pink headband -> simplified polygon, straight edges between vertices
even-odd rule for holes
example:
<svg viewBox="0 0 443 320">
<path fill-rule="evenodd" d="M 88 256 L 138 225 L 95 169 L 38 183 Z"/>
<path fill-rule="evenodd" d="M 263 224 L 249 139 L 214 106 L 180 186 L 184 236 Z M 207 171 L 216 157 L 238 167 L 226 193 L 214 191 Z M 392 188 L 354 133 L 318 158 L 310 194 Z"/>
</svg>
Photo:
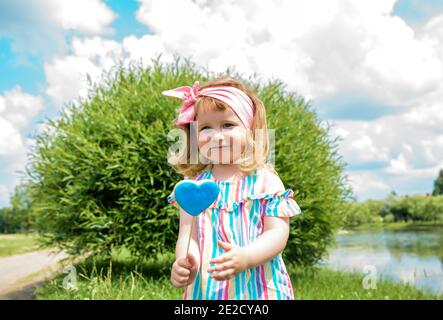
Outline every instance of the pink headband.
<svg viewBox="0 0 443 320">
<path fill-rule="evenodd" d="M 195 81 L 193 87 L 185 86 L 179 87 L 171 90 L 163 91 L 162 94 L 166 96 L 176 97 L 184 100 L 177 119 L 176 124 L 180 126 L 192 122 L 195 118 L 194 104 L 198 96 L 205 96 L 215 98 L 222 101 L 230 106 L 246 128 L 250 128 L 253 118 L 253 114 L 254 108 L 252 100 L 242 90 L 229 86 L 222 86 L 205 88 L 200 91 L 198 90 L 199 81 Z"/>
</svg>

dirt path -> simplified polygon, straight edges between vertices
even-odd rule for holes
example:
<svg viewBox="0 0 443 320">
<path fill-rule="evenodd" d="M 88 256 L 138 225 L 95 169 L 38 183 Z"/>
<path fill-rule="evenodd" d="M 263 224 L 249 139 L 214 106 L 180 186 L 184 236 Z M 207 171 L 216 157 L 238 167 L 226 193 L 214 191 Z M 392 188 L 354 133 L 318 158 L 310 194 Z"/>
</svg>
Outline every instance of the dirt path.
<svg viewBox="0 0 443 320">
<path fill-rule="evenodd" d="M 64 265 L 69 264 L 68 257 L 64 252 L 60 252 L 48 250 L 42 250 L 8 257 L 0 258 L 0 299 L 32 299 L 36 287 L 46 279 L 57 272 L 62 272 Z"/>
</svg>

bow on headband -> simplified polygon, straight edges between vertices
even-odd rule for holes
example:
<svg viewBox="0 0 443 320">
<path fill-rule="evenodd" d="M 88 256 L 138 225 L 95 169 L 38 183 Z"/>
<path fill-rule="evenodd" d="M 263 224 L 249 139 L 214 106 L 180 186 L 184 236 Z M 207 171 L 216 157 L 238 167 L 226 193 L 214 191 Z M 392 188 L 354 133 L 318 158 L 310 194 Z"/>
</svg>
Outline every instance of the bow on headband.
<svg viewBox="0 0 443 320">
<path fill-rule="evenodd" d="M 180 109 L 178 118 L 176 122 L 177 125 L 182 126 L 193 121 L 195 118 L 194 104 L 197 97 L 202 96 L 211 97 L 220 100 L 230 106 L 245 127 L 248 128 L 251 126 L 253 118 L 254 106 L 251 99 L 242 90 L 229 86 L 222 86 L 205 88 L 199 91 L 199 81 L 196 81 L 192 87 L 186 86 L 179 87 L 171 90 L 163 91 L 162 94 L 166 96 L 176 97 L 182 99 L 183 103 Z"/>
</svg>

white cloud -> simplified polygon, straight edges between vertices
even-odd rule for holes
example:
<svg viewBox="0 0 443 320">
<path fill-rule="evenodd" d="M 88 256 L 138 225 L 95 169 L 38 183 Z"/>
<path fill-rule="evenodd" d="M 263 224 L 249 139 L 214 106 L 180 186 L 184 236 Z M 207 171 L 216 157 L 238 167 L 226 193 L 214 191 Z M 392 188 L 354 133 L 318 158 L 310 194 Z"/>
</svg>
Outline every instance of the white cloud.
<svg viewBox="0 0 443 320">
<path fill-rule="evenodd" d="M 33 118 L 43 110 L 43 101 L 41 97 L 28 94 L 22 91 L 20 87 L 16 86 L 11 91 L 5 91 L 3 95 L 0 98 L 0 155 L 5 156 L 16 156 L 24 152 L 25 148 L 25 143 L 22 138 L 21 131 L 28 126 Z"/>
<path fill-rule="evenodd" d="M 330 136 L 334 137 L 339 136 L 342 138 L 339 144 L 339 152 L 347 162 L 355 164 L 372 162 L 385 163 L 389 168 L 388 173 L 396 173 L 402 166 L 410 174 L 412 169 L 416 167 L 431 167 L 438 166 L 443 158 L 443 128 L 439 133 L 437 128 L 427 127 L 426 123 L 420 124 L 411 124 L 409 121 L 409 113 L 397 115 L 391 115 L 371 121 L 334 121 L 334 127 L 330 132 Z M 342 132 L 348 133 L 343 136 Z M 399 170 L 398 174 L 403 174 Z"/>
<path fill-rule="evenodd" d="M 1 168 L 2 174 L 6 173 L 10 175 L 10 187 L 5 185 L 0 185 L 0 206 L 9 202 L 9 194 L 14 186 L 21 182 L 28 158 L 28 153 L 31 147 L 35 143 L 34 139 L 25 137 L 23 131 L 28 128 L 33 118 L 39 114 L 43 109 L 43 98 L 39 96 L 35 96 L 22 91 L 21 87 L 17 86 L 12 89 L 3 93 L 0 97 L 0 155 L 5 161 L 5 165 Z"/>
<path fill-rule="evenodd" d="M 46 63 L 44 67 L 48 85 L 46 92 L 59 106 L 65 102 L 73 101 L 79 98 L 87 98 L 89 86 L 87 79 L 89 77 L 92 83 L 98 82 L 103 72 L 107 71 L 113 67 L 122 56 L 122 45 L 116 41 L 103 39 L 98 37 L 82 39 L 75 37 L 72 42 L 72 55 L 67 56 L 55 59 L 52 63 Z"/>
<path fill-rule="evenodd" d="M 366 2 L 353 0 L 309 1 L 262 1 L 258 2 L 240 1 L 228 5 L 213 1 L 176 0 L 167 2 L 158 0 L 142 0 L 136 18 L 154 33 L 140 38 L 129 36 L 119 43 L 101 39 L 87 40 L 75 38 L 72 45 L 74 53 L 46 64 L 45 70 L 49 81 L 48 94 L 61 100 L 74 98 L 77 88 L 84 93 L 85 73 L 89 73 L 94 80 L 109 64 L 104 62 L 101 52 L 126 61 L 130 59 L 141 59 L 146 66 L 153 54 L 163 52 L 165 57 L 176 53 L 191 57 L 199 64 L 217 72 L 224 71 L 228 65 L 235 66 L 240 73 L 247 74 L 255 73 L 263 78 L 280 78 L 288 84 L 288 89 L 296 91 L 308 99 L 316 99 L 347 90 L 356 90 L 386 104 L 408 108 L 420 101 L 419 97 L 435 93 L 443 79 L 443 57 L 438 53 L 435 36 L 439 20 L 428 25 L 423 33 L 417 34 L 400 18 L 390 15 L 395 0 L 381 0 Z M 61 81 L 65 76 L 71 81 L 76 80 L 71 88 L 63 88 Z M 83 50 L 89 50 L 95 57 L 85 54 Z"/>
<path fill-rule="evenodd" d="M 146 35 L 140 38 L 134 36 L 130 36 L 124 39 L 122 43 L 112 40 L 106 40 L 99 37 L 87 38 L 81 38 L 75 37 L 72 42 L 72 55 L 54 59 L 51 63 L 46 63 L 44 67 L 48 86 L 46 92 L 54 101 L 58 105 L 71 101 L 75 101 L 79 98 L 84 99 L 88 97 L 88 91 L 90 87 L 87 80 L 89 76 L 92 83 L 100 82 L 104 72 L 110 71 L 120 60 L 126 67 L 130 61 L 136 61 L 141 60 L 144 66 L 151 64 L 150 60 L 166 50 L 157 36 Z M 172 54 L 165 53 L 162 57 L 162 61 L 172 61 Z"/>
<path fill-rule="evenodd" d="M 384 130 L 380 129 L 380 124 L 376 125 L 374 121 L 370 122 L 364 121 L 330 121 L 334 125 L 330 132 L 330 137 L 341 137 L 342 139 L 339 143 L 339 152 L 348 163 L 375 162 L 386 162 L 391 158 L 389 153 L 391 145 L 386 145 L 387 141 L 385 139 Z"/>
<path fill-rule="evenodd" d="M 116 17 L 116 14 L 110 9 L 100 0 L 45 0 L 48 8 L 52 14 L 55 21 L 66 30 L 76 30 L 83 33 L 92 34 L 103 34 L 110 33 L 112 30 L 108 27 Z"/>
<path fill-rule="evenodd" d="M 23 143 L 22 138 L 19 131 L 8 121 L 1 116 L 0 117 L 0 155 L 2 156 L 15 154 L 17 151 L 23 148 Z"/>
<path fill-rule="evenodd" d="M 2 174 L 7 174 L 9 179 L 8 185 L 0 185 L 0 207 L 7 204 L 9 201 L 9 193 L 12 193 L 16 185 L 23 183 L 23 181 L 28 179 L 25 172 L 27 164 L 29 164 L 28 159 L 28 154 L 31 148 L 35 146 L 35 140 L 30 138 L 23 138 L 20 133 L 16 133 L 17 142 L 11 141 L 11 145 L 17 147 L 8 154 L 7 154 L 5 158 L 6 162 L 5 166 L 1 168 L 2 170 Z M 1 157 L 5 154 L 0 154 Z"/>
<path fill-rule="evenodd" d="M 417 103 L 406 112 L 403 116 L 406 123 L 413 125 L 418 126 L 429 129 L 441 130 L 443 127 L 443 114 L 442 110 L 443 94 L 443 87 L 440 92 L 434 92 L 432 96 L 425 97 L 421 97 L 422 101 Z"/>
<path fill-rule="evenodd" d="M 390 167 L 389 167 L 385 170 L 390 173 L 401 174 L 406 174 L 411 170 L 411 166 L 410 165 L 407 161 L 405 157 L 401 152 L 396 159 L 391 159 L 390 162 Z"/>
<path fill-rule="evenodd" d="M 443 44 L 442 39 L 443 41 L 443 14 L 442 14 L 432 18 L 429 22 L 427 22 L 423 29 L 423 36 L 426 38 L 434 39 L 435 41 L 441 45 Z"/>
<path fill-rule="evenodd" d="M 14 156 L 12 160 L 7 167 L 7 171 L 13 173 L 12 180 L 12 185 L 14 186 L 20 183 L 23 178 L 23 174 L 28 163 L 28 154 L 31 148 L 35 146 L 35 140 L 30 138 L 24 138 L 23 144 L 24 144 L 23 148 L 19 149 L 17 153 Z"/>
<path fill-rule="evenodd" d="M 133 36 L 129 36 L 124 39 L 122 44 L 124 52 L 125 62 L 132 61 L 141 61 L 143 66 L 147 66 L 151 64 L 150 59 L 156 57 L 160 53 L 162 53 L 161 61 L 172 61 L 172 54 L 168 51 L 160 37 L 156 35 L 146 35 L 140 38 Z"/>
<path fill-rule="evenodd" d="M 78 97 L 82 97 L 84 98 L 88 96 L 88 83 L 87 81 L 88 75 L 91 79 L 96 81 L 101 73 L 101 69 L 87 58 L 72 56 L 68 56 L 57 60 L 50 64 L 45 64 L 45 72 L 48 85 L 46 92 L 55 102 L 61 105 L 62 104 Z"/>
<path fill-rule="evenodd" d="M 262 78 L 280 78 L 288 84 L 288 89 L 296 91 L 308 99 L 316 99 L 345 90 L 357 90 L 387 104 L 410 107 L 417 97 L 435 91 L 437 82 L 443 80 L 442 61 L 426 33 L 418 37 L 411 28 L 398 17 L 390 16 L 395 0 L 380 0 L 367 2 L 354 0 L 308 1 L 239 1 L 228 4 L 212 1 L 175 0 L 166 2 L 158 0 L 142 0 L 136 18 L 154 33 L 139 39 L 131 35 L 123 40 L 123 59 L 142 57 L 145 62 L 153 51 L 169 54 L 177 53 L 191 57 L 199 64 L 217 72 L 224 71 L 227 66 L 235 66 L 239 72 L 247 75 L 255 73 Z M 84 72 L 85 61 L 77 61 L 80 66 L 79 71 Z M 101 69 L 99 63 L 94 64 Z"/>
<path fill-rule="evenodd" d="M 20 86 L 15 86 L 12 90 L 4 92 L 4 96 L 0 96 L 0 115 L 6 120 L 19 129 L 26 128 L 29 124 L 32 118 L 36 116 L 43 108 L 43 101 L 42 97 L 38 96 L 34 96 L 23 92 Z"/>
<path fill-rule="evenodd" d="M 360 201 L 365 200 L 369 198 L 375 199 L 379 199 L 384 198 L 389 191 L 393 189 L 387 181 L 382 177 L 373 172 L 367 171 L 352 171 L 347 174 L 349 183 L 354 193 L 357 197 L 357 200 Z"/>
<path fill-rule="evenodd" d="M 201 64 L 210 66 L 213 71 L 222 71 L 229 65 L 235 65 L 240 72 L 249 74 L 255 72 L 266 77 L 278 77 L 289 84 L 288 88 L 293 89 L 310 99 L 329 95 L 341 90 L 358 90 L 386 103 L 405 106 L 420 95 L 433 91 L 437 83 L 443 79 L 442 61 L 431 42 L 422 34 L 419 38 L 401 18 L 390 15 L 396 0 L 359 1 L 355 0 L 307 1 L 238 1 L 229 5 L 214 1 L 189 1 L 178 0 L 167 2 L 156 0 L 141 0 L 141 6 L 137 14 L 138 20 L 149 27 L 155 34 L 160 36 L 167 50 L 193 56 Z"/>
<path fill-rule="evenodd" d="M 426 123 L 418 124 L 409 122 L 409 115 L 407 114 L 391 115 L 368 122 L 360 121 L 334 121 L 334 130 L 330 131 L 331 136 L 339 136 L 343 138 L 339 143 L 339 153 L 349 165 L 361 168 L 357 170 L 353 169 L 347 173 L 351 176 L 351 185 L 358 196 L 365 198 L 383 198 L 391 189 L 406 194 L 432 192 L 432 183 L 438 175 L 439 170 L 443 168 L 443 128 L 438 132 L 437 128 L 427 127 Z M 341 132 L 348 133 L 342 136 Z"/>
<path fill-rule="evenodd" d="M 380 160 L 380 154 L 378 154 L 378 150 L 375 148 L 374 143 L 370 136 L 366 135 L 362 135 L 359 139 L 354 140 L 354 141 L 351 145 L 352 148 L 358 152 L 364 158 L 361 160 L 375 160 L 379 159 Z M 386 154 L 385 156 L 381 158 L 381 159 L 386 158 Z"/>
</svg>

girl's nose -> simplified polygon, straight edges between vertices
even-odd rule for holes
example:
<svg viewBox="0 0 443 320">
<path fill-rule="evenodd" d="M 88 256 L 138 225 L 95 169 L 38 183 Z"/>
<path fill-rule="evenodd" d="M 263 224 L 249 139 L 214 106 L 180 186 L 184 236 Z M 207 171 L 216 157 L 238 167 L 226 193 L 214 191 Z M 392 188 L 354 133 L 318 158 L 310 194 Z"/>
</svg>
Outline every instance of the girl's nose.
<svg viewBox="0 0 443 320">
<path fill-rule="evenodd" d="M 224 134 L 222 130 L 216 130 L 216 132 L 214 136 L 215 139 L 218 140 L 223 140 L 224 138 Z"/>
</svg>

